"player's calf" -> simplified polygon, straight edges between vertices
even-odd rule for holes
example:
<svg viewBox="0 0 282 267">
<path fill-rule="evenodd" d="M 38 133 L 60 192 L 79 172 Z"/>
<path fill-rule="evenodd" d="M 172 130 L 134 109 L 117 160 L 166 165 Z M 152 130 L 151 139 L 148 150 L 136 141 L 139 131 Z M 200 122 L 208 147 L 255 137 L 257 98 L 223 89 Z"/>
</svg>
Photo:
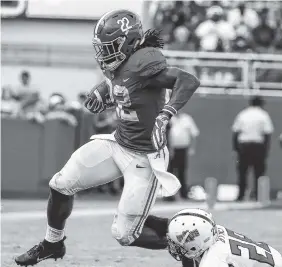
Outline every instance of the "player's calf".
<svg viewBox="0 0 282 267">
<path fill-rule="evenodd" d="M 71 213 L 73 205 L 73 196 L 64 195 L 50 187 L 50 193 L 48 201 L 47 214 L 48 222 L 45 239 L 37 245 L 36 245 L 26 252 L 19 256 L 15 258 L 15 261 L 18 265 L 27 266 L 36 264 L 41 261 L 52 258 L 56 260 L 58 258 L 63 258 L 66 252 L 66 249 L 64 243 L 65 238 L 64 233 L 64 229 L 66 220 Z"/>
<path fill-rule="evenodd" d="M 56 235 L 58 235 L 59 231 L 63 231 L 63 230 L 65 226 L 66 220 L 70 215 L 72 211 L 73 207 L 74 196 L 72 195 L 65 195 L 59 192 L 52 188 L 50 188 L 50 193 L 48 201 L 47 211 L 48 225 L 52 228 L 57 229 L 57 231 L 52 231 L 52 229 L 50 229 L 50 233 L 49 238 L 52 238 L 49 241 L 47 236 L 47 241 L 53 242 L 60 241 L 64 235 L 62 232 L 60 237 L 59 235 L 57 239 L 56 240 Z"/>
</svg>

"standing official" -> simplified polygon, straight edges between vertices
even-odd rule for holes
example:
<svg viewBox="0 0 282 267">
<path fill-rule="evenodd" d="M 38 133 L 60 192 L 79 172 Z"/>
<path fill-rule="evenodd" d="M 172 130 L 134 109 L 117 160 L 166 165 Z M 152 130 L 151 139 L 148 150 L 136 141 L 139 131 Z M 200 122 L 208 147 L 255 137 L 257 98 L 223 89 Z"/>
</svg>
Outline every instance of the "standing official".
<svg viewBox="0 0 282 267">
<path fill-rule="evenodd" d="M 238 158 L 238 173 L 239 195 L 237 199 L 238 201 L 242 201 L 244 197 L 246 185 L 247 174 L 249 167 L 253 167 L 255 179 L 255 186 L 253 191 L 251 197 L 257 199 L 257 194 L 258 178 L 264 175 L 266 170 L 266 161 L 270 145 L 270 140 L 273 129 L 273 125 L 269 114 L 263 109 L 264 101 L 260 96 L 255 96 L 250 99 L 250 106 L 239 113 L 235 119 L 232 127 L 233 133 L 233 149 L 237 152 Z"/>
<path fill-rule="evenodd" d="M 171 156 L 171 161 L 169 167 L 169 172 L 173 173 L 178 177 L 181 184 L 180 195 L 182 199 L 187 199 L 187 195 L 188 191 L 186 172 L 188 167 L 188 156 L 195 154 L 195 144 L 196 138 L 199 134 L 199 130 L 191 116 L 185 113 L 179 113 L 172 118 L 170 126 L 169 139 L 169 144 Z"/>
</svg>

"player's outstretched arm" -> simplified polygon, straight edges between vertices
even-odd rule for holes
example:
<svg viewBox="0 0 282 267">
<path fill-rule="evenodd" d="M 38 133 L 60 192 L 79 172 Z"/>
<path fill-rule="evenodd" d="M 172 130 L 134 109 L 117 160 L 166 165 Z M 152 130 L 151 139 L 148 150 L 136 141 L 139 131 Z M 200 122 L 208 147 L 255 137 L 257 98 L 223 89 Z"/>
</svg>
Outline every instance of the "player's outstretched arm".
<svg viewBox="0 0 282 267">
<path fill-rule="evenodd" d="M 151 138 L 152 139 L 152 143 L 155 149 L 158 150 L 162 149 L 167 143 L 166 136 L 166 129 L 169 121 L 172 116 L 176 114 L 178 110 L 182 108 L 192 96 L 199 86 L 200 84 L 199 80 L 191 74 L 185 71 L 175 67 L 167 67 L 157 75 L 154 78 L 151 82 L 151 84 L 159 88 L 165 88 L 172 89 L 172 95 L 170 100 L 164 107 L 156 119 Z"/>
<path fill-rule="evenodd" d="M 113 104 L 111 101 L 109 93 L 109 89 L 107 84 L 105 80 L 92 89 L 87 96 L 87 98 L 84 103 L 84 106 L 92 113 L 100 113 L 104 111 L 105 109 Z"/>
</svg>

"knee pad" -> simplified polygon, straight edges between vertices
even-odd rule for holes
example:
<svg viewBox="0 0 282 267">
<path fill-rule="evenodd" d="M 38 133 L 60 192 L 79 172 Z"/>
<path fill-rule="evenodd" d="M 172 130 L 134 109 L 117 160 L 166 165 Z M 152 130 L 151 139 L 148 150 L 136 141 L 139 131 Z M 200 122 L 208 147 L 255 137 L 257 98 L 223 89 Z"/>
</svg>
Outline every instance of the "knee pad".
<svg viewBox="0 0 282 267">
<path fill-rule="evenodd" d="M 112 236 L 118 241 L 121 246 L 128 246 L 135 241 L 135 239 L 130 232 L 126 231 L 127 230 L 121 231 L 121 229 L 118 229 L 118 227 L 116 223 L 113 223 L 112 227 L 111 228 Z"/>
<path fill-rule="evenodd" d="M 76 172 L 72 173 L 70 171 L 62 169 L 61 171 L 55 174 L 52 178 L 49 183 L 49 187 L 55 191 L 61 193 L 62 195 L 66 195 L 70 196 L 75 194 L 78 190 L 75 189 L 79 188 L 76 186 L 76 179 L 72 176 L 76 175 Z"/>
<path fill-rule="evenodd" d="M 51 194 L 52 192 L 56 192 L 65 195 L 72 195 L 72 192 L 69 191 L 67 187 L 67 182 L 62 176 L 61 172 L 59 172 L 55 174 L 49 182 L 49 186 L 51 190 Z"/>
</svg>

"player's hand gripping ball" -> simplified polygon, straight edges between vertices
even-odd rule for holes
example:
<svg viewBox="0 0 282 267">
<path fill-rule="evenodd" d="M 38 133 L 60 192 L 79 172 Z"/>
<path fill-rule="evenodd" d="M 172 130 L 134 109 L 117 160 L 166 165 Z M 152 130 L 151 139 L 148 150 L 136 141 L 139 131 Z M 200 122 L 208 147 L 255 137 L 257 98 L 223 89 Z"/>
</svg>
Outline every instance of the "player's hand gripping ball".
<svg viewBox="0 0 282 267">
<path fill-rule="evenodd" d="M 168 122 L 169 124 L 170 117 L 164 113 L 162 113 L 157 116 L 153 130 L 151 138 L 152 142 L 154 148 L 158 151 L 162 149 L 166 146 L 167 142 L 166 134 L 167 128 Z"/>
<path fill-rule="evenodd" d="M 113 106 L 113 104 L 111 101 L 108 90 L 108 86 L 107 86 L 106 82 L 102 82 L 102 83 L 94 87 L 91 91 L 87 96 L 87 98 L 84 103 L 84 106 L 92 113 L 99 113 L 103 112 L 106 108 Z"/>
</svg>

